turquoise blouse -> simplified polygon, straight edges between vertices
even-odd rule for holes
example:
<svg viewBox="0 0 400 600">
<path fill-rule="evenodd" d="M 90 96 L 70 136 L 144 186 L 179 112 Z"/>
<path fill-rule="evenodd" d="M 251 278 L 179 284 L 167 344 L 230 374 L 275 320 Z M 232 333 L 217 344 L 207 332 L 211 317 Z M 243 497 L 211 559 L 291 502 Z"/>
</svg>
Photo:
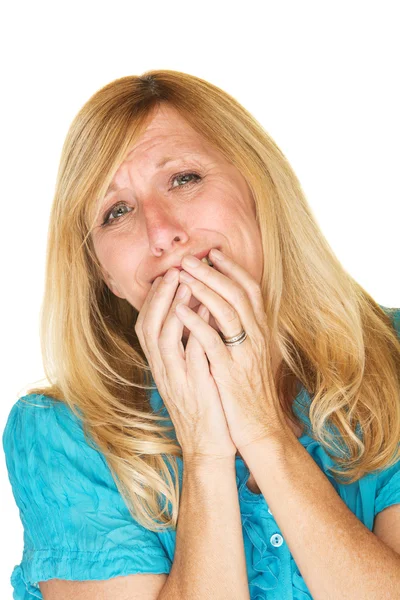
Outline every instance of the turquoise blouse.
<svg viewBox="0 0 400 600">
<path fill-rule="evenodd" d="M 11 579 L 14 600 L 31 600 L 42 597 L 37 582 L 55 578 L 69 580 L 102 580 L 135 573 L 169 573 L 174 559 L 176 532 L 169 530 L 159 533 L 147 530 L 133 520 L 116 486 L 103 455 L 87 444 L 81 423 L 67 406 L 47 396 L 31 394 L 19 399 L 11 408 L 2 438 L 9 478 L 22 523 L 24 544 L 21 562 L 13 568 Z M 308 600 L 312 597 L 292 556 L 280 529 L 262 494 L 254 494 L 246 485 L 250 472 L 241 457 L 236 456 L 235 466 L 251 600 Z M 329 480 L 343 501 L 369 530 L 373 529 L 375 515 L 387 507 L 400 502 L 400 460 L 390 468 L 365 476 L 353 484 L 338 484 L 327 470 L 335 465 L 320 444 L 305 433 L 298 439 Z M 307 406 L 311 400 L 303 387 L 294 402 L 294 412 L 303 419 L 309 434 L 309 418 L 299 412 L 301 404 Z M 170 417 L 158 392 L 153 390 L 150 397 L 151 406 L 163 416 Z M 391 317 L 400 336 L 400 309 L 383 308 Z M 182 460 L 178 458 L 179 479 L 182 486 Z"/>
</svg>

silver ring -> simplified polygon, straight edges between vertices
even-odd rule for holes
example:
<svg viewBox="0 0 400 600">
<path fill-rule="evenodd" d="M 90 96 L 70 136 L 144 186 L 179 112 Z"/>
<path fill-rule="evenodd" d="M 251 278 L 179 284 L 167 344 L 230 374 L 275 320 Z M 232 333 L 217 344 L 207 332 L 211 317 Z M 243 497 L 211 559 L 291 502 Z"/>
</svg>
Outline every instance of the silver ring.
<svg viewBox="0 0 400 600">
<path fill-rule="evenodd" d="M 233 346 L 238 345 L 244 342 L 247 337 L 247 334 L 244 329 L 236 336 L 230 338 L 226 338 L 221 332 L 219 333 L 222 340 L 226 346 Z"/>
</svg>

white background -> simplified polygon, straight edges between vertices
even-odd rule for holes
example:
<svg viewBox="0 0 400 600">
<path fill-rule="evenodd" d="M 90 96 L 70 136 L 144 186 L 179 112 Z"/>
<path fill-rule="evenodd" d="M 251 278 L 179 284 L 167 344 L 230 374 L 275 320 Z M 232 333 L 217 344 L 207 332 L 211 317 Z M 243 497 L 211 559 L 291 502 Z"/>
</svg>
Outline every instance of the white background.
<svg viewBox="0 0 400 600">
<path fill-rule="evenodd" d="M 319 225 L 346 270 L 381 304 L 388 307 L 400 307 L 399 260 L 399 157 L 400 122 L 399 71 L 400 44 L 397 2 L 342 1 L 210 2 L 104 2 L 8 2 L 2 13 L 1 55 L 2 59 L 1 123 L 2 179 L 1 265 L 2 281 L 2 378 L 4 384 L 0 418 L 3 431 L 10 407 L 28 388 L 43 377 L 39 341 L 39 314 L 43 290 L 47 227 L 62 144 L 73 117 L 94 92 L 116 78 L 164 68 L 186 72 L 208 80 L 230 93 L 258 119 L 288 158 L 298 176 Z M 0 581 L 0 598 L 12 598 L 9 575 L 22 556 L 22 528 L 2 457 L 0 479 L 2 550 Z"/>
</svg>

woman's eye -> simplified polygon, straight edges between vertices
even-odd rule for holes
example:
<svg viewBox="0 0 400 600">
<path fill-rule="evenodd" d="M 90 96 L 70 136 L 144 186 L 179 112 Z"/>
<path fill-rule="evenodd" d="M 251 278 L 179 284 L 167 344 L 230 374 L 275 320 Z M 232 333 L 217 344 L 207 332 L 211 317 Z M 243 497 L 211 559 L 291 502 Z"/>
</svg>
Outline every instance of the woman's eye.
<svg viewBox="0 0 400 600">
<path fill-rule="evenodd" d="M 174 189 L 184 187 L 188 187 L 199 182 L 203 178 L 194 172 L 186 172 L 173 175 L 170 179 L 169 183 L 171 184 L 176 180 L 183 180 L 183 184 L 176 186 L 171 185 L 170 189 Z M 111 219 L 110 218 L 115 210 L 119 210 L 123 207 L 130 208 L 123 202 L 118 202 L 107 212 L 104 218 L 102 225 L 103 226 L 111 225 L 114 222 L 119 221 L 122 215 L 116 216 Z M 186 179 L 191 177 L 195 178 L 188 181 Z"/>
<path fill-rule="evenodd" d="M 119 210 L 124 207 L 128 208 L 126 204 L 120 202 L 116 204 L 105 214 L 104 220 L 102 224 L 104 226 L 109 225 L 113 222 L 119 219 L 120 217 L 118 216 L 111 219 L 110 218 L 114 211 L 118 209 Z"/>
<path fill-rule="evenodd" d="M 183 173 L 177 174 L 172 176 L 170 182 L 172 182 L 179 179 L 185 179 L 191 176 L 194 176 L 195 180 L 192 179 L 192 180 L 188 182 L 189 184 L 196 183 L 200 180 L 201 180 L 201 178 L 197 173 L 191 172 L 186 172 L 188 173 Z M 177 186 L 172 186 L 172 190 L 175 187 L 184 187 L 181 185 Z"/>
</svg>

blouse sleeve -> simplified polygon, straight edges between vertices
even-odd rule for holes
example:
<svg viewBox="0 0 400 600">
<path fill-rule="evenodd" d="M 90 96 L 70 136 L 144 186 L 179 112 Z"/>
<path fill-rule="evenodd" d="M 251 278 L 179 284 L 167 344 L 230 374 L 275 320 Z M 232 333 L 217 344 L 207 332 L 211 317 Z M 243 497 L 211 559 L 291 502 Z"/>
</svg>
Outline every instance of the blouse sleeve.
<svg viewBox="0 0 400 600">
<path fill-rule="evenodd" d="M 9 478 L 24 530 L 24 546 L 22 562 L 18 567 L 18 574 L 28 589 L 38 588 L 37 582 L 54 578 L 70 580 L 103 580 L 123 575 L 138 573 L 169 573 L 172 565 L 161 540 L 164 532 L 157 533 L 144 528 L 133 519 L 115 484 L 103 454 L 91 447 L 86 441 L 81 421 L 77 419 L 68 406 L 58 402 L 46 403 L 44 396 L 30 395 L 16 401 L 9 414 L 2 439 Z M 12 577 L 16 578 L 16 566 Z"/>
<path fill-rule="evenodd" d="M 396 504 L 400 504 L 400 458 L 394 465 L 381 471 L 378 475 L 375 502 L 375 516 L 380 512 L 389 506 Z"/>
<path fill-rule="evenodd" d="M 400 504 L 400 458 L 394 465 L 379 472 L 377 478 L 377 482 L 375 502 L 375 516 L 380 512 L 389 506 L 396 504 Z M 400 308 L 393 308 L 389 309 L 385 308 L 392 320 L 394 326 L 400 339 Z"/>
</svg>

